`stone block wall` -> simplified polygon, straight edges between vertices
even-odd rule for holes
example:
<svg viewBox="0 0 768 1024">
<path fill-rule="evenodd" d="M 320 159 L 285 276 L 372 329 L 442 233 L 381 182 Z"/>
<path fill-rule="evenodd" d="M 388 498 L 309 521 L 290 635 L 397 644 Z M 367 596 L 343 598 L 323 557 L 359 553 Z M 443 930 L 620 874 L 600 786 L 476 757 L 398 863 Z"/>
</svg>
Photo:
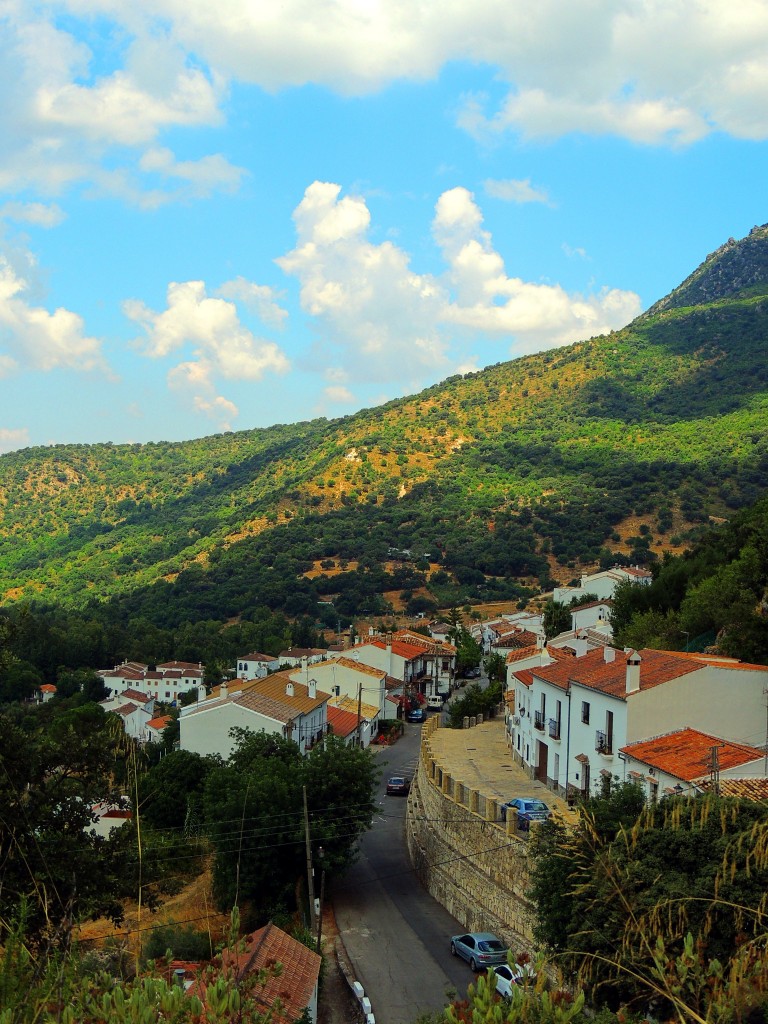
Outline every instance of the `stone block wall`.
<svg viewBox="0 0 768 1024">
<path fill-rule="evenodd" d="M 533 934 L 534 911 L 525 894 L 529 887 L 528 849 L 526 841 L 515 834 L 513 817 L 506 825 L 498 820 L 497 802 L 473 789 L 462 780 L 452 777 L 448 766 L 437 763 L 428 738 L 440 722 L 435 717 L 423 726 L 420 760 L 408 804 L 406 831 L 409 852 L 414 868 L 428 891 L 457 918 L 468 931 L 492 931 L 508 943 L 514 954 L 534 951 Z"/>
</svg>

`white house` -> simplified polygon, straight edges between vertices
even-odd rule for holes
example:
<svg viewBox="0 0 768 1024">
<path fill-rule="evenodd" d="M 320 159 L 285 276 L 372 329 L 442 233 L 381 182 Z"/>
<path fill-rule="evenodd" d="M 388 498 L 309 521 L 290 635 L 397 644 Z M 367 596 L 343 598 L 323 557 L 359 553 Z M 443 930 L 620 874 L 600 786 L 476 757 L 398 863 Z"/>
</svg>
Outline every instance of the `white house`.
<svg viewBox="0 0 768 1024">
<path fill-rule="evenodd" d="M 305 662 L 309 664 L 313 664 L 326 659 L 328 655 L 327 649 L 307 648 L 292 648 L 281 651 L 278 656 L 278 661 L 279 665 L 298 666 Z"/>
<path fill-rule="evenodd" d="M 280 662 L 277 657 L 257 652 L 252 652 L 237 658 L 236 671 L 237 678 L 244 679 L 262 678 L 278 669 Z"/>
<path fill-rule="evenodd" d="M 414 690 L 426 696 L 450 691 L 455 677 L 456 649 L 453 645 L 434 641 L 422 635 L 403 630 L 394 634 L 371 639 L 352 648 L 348 653 L 348 657 L 377 669 L 403 683 L 405 688 Z"/>
<path fill-rule="evenodd" d="M 568 795 L 585 795 L 599 788 L 601 775 L 624 777 L 624 764 L 617 754 L 626 745 L 689 727 L 749 746 L 765 740 L 765 711 L 764 690 L 768 684 L 768 667 L 742 664 L 736 660 L 651 650 L 623 651 L 604 646 L 577 658 L 563 657 L 547 666 L 529 668 L 515 674 L 515 709 L 509 739 L 515 759 L 551 788 Z"/>
<path fill-rule="evenodd" d="M 724 780 L 766 779 L 766 754 L 764 750 L 734 742 L 693 729 L 688 728 L 625 746 L 619 751 L 624 765 L 624 777 L 642 786 L 649 801 L 654 802 L 662 795 L 701 793 L 715 785 L 719 788 Z"/>
<path fill-rule="evenodd" d="M 209 699 L 181 708 L 179 721 L 180 729 L 180 748 L 206 755 L 217 754 L 227 760 L 236 745 L 229 731 L 235 727 L 281 736 L 294 740 L 303 755 L 327 734 L 327 704 L 331 695 L 318 690 L 314 680 L 307 685 L 293 681 L 288 671 L 273 674 L 264 679 L 245 681 L 241 689 L 239 681 L 232 682 L 233 689 L 223 683 Z"/>
<path fill-rule="evenodd" d="M 202 664 L 174 661 L 157 665 L 154 669 L 143 663 L 126 661 L 111 670 L 100 670 L 96 673 L 113 693 L 119 693 L 129 687 L 148 697 L 168 703 L 174 704 L 183 696 L 193 691 L 199 700 L 205 698 L 204 669 Z"/>
<path fill-rule="evenodd" d="M 379 713 L 383 711 L 385 706 L 387 673 L 383 669 L 372 667 L 353 657 L 339 656 L 329 660 L 309 665 L 290 671 L 291 678 L 297 682 L 309 683 L 310 678 L 315 680 L 320 690 L 329 694 L 333 697 L 347 697 L 354 701 L 359 700 L 376 708 Z"/>
<path fill-rule="evenodd" d="M 569 605 L 572 600 L 580 598 L 590 594 L 599 600 L 611 598 L 617 586 L 621 583 L 628 581 L 641 585 L 649 585 L 652 581 L 652 573 L 637 566 L 620 566 L 616 565 L 609 569 L 603 570 L 590 574 L 582 574 L 580 584 L 576 587 L 558 587 L 553 592 L 553 601 Z"/>
<path fill-rule="evenodd" d="M 593 628 L 604 634 L 610 639 L 613 634 L 612 626 L 610 622 L 610 616 L 613 603 L 610 599 L 604 599 L 587 603 L 571 609 L 571 630 L 578 631 Z"/>
</svg>

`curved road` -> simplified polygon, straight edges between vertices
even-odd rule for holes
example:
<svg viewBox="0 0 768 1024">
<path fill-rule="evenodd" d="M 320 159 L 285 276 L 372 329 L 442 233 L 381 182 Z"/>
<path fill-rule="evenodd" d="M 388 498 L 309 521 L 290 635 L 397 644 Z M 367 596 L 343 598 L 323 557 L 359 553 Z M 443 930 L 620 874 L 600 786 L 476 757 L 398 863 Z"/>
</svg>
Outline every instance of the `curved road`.
<svg viewBox="0 0 768 1024">
<path fill-rule="evenodd" d="M 450 956 L 449 937 L 465 929 L 425 891 L 412 870 L 405 842 L 405 798 L 385 796 L 386 777 L 397 774 L 414 775 L 418 758 L 421 726 L 406 724 L 404 736 L 392 747 L 378 748 L 376 755 L 382 774 L 377 797 L 380 813 L 375 817 L 372 830 L 363 837 L 357 862 L 333 890 L 333 902 L 337 924 L 356 974 L 371 1002 L 377 1024 L 411 1024 L 419 1014 L 443 1009 L 455 991 L 463 996 L 473 976 L 466 962 Z"/>
</svg>

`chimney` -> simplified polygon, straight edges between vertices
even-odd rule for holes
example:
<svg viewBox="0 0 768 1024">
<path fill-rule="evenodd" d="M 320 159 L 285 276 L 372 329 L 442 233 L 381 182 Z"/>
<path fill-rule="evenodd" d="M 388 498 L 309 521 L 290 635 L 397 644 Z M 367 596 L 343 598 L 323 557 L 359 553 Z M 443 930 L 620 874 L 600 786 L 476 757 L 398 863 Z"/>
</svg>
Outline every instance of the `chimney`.
<svg viewBox="0 0 768 1024">
<path fill-rule="evenodd" d="M 603 653 L 604 663 L 608 664 L 615 661 L 616 651 L 614 648 L 607 646 L 603 648 Z"/>
<path fill-rule="evenodd" d="M 224 698 L 228 697 L 228 685 L 227 681 L 223 681 L 220 686 L 220 698 Z"/>
<path fill-rule="evenodd" d="M 290 697 L 294 697 L 294 686 L 292 681 L 288 681 L 286 685 L 286 696 Z"/>
<path fill-rule="evenodd" d="M 308 695 L 309 699 L 316 699 L 317 695 L 317 683 L 315 679 L 310 679 L 308 682 Z"/>
<path fill-rule="evenodd" d="M 306 676 L 308 669 L 308 657 L 305 655 L 301 657 L 301 669 L 302 673 Z"/>
<path fill-rule="evenodd" d="M 626 694 L 637 692 L 640 690 L 640 669 L 641 659 L 636 650 L 630 650 L 627 655 L 626 664 Z"/>
</svg>

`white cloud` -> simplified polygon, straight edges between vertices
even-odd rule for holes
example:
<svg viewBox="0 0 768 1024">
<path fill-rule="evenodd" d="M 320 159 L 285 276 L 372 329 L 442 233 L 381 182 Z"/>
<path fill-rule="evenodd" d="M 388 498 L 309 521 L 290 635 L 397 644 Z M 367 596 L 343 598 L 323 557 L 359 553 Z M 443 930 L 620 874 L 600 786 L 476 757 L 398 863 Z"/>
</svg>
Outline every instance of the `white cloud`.
<svg viewBox="0 0 768 1024">
<path fill-rule="evenodd" d="M 19 428 L 15 429 L 7 428 L 0 428 L 0 452 L 5 453 L 13 451 L 30 445 L 30 436 L 28 428 Z"/>
<path fill-rule="evenodd" d="M 82 317 L 60 306 L 52 313 L 43 307 L 31 304 L 24 295 L 31 289 L 28 282 L 6 256 L 0 255 L 0 344 L 7 352 L 0 352 L 0 376 L 16 368 L 49 371 L 60 368 L 88 371 L 97 370 L 107 372 L 99 340 L 85 334 Z"/>
<path fill-rule="evenodd" d="M 510 86 L 510 97 L 497 113 L 481 119 L 492 131 L 511 129 L 535 138 L 569 131 L 608 132 L 645 142 L 690 142 L 715 129 L 752 139 L 768 135 L 768 108 L 765 103 L 768 56 L 768 8 L 762 0 L 740 0 L 739 4 L 696 0 L 543 0 L 533 6 L 520 0 L 479 0 L 471 5 L 455 0 L 436 5 L 430 0 L 388 0 L 387 4 L 339 0 L 331 6 L 308 0 L 293 0 L 281 6 L 237 0 L 215 5 L 196 0 L 137 0 L 129 6 L 110 0 L 69 0 L 68 8 L 76 17 L 100 13 L 138 34 L 144 22 L 158 32 L 165 29 L 173 43 L 224 75 L 272 90 L 314 82 L 349 94 L 372 92 L 397 79 L 430 80 L 450 61 L 467 60 L 493 67 Z M 116 79 L 104 93 L 104 105 L 133 110 L 129 92 Z M 135 58 L 131 69 L 146 70 Z"/>
<path fill-rule="evenodd" d="M 356 400 L 354 394 L 346 387 L 339 385 L 332 385 L 325 388 L 323 394 L 329 401 L 338 404 L 353 404 Z"/>
<path fill-rule="evenodd" d="M 309 186 L 294 215 L 298 239 L 296 248 L 276 261 L 285 272 L 300 279 L 302 308 L 315 318 L 321 340 L 320 363 L 335 363 L 338 350 L 344 351 L 344 364 L 359 379 L 361 374 L 376 380 L 402 379 L 404 364 L 421 374 L 426 366 L 435 371 L 445 364 L 445 347 L 436 325 L 443 300 L 441 288 L 432 277 L 411 272 L 407 254 L 389 241 L 376 245 L 367 238 L 371 216 L 363 199 L 352 197 L 339 198 L 340 185 L 316 182 Z"/>
<path fill-rule="evenodd" d="M 192 391 L 195 405 L 208 415 L 227 422 L 237 414 L 237 407 L 227 399 L 216 395 L 214 380 L 218 377 L 233 380 L 260 380 L 267 372 L 282 373 L 289 369 L 289 362 L 282 350 L 273 342 L 255 336 L 241 323 L 235 303 L 219 298 L 208 297 L 202 280 L 169 284 L 167 291 L 167 309 L 159 314 L 137 300 L 126 300 L 122 306 L 126 316 L 143 327 L 145 334 L 144 354 L 152 358 L 164 358 L 181 349 L 192 348 L 193 358 L 182 362 L 169 371 L 169 385 L 175 389 L 185 388 Z"/>
<path fill-rule="evenodd" d="M 46 204 L 38 202 L 9 202 L 0 207 L 0 218 L 22 222 L 45 228 L 53 228 L 62 223 L 65 218 L 65 214 L 57 204 Z"/>
<path fill-rule="evenodd" d="M 559 345 L 623 326 L 641 311 L 637 294 L 608 288 L 588 296 L 567 293 L 562 287 L 528 282 L 508 276 L 472 194 L 462 187 L 443 192 L 436 205 L 433 232 L 448 268 L 440 278 L 413 272 L 407 253 L 387 241 L 377 246 L 369 240 L 370 214 L 362 198 L 340 197 L 340 185 L 316 182 L 307 188 L 294 216 L 298 237 L 296 249 L 276 261 L 284 270 L 300 280 L 302 306 L 313 319 L 319 338 L 313 369 L 322 370 L 330 387 L 346 388 L 349 381 L 396 381 L 407 388 L 420 386 L 426 378 L 450 372 L 451 363 L 467 364 L 467 358 L 458 351 L 468 335 L 507 339 L 515 353 Z"/>
<path fill-rule="evenodd" d="M 546 190 L 532 186 L 529 179 L 518 180 L 514 179 L 500 180 L 487 179 L 484 183 L 485 192 L 491 197 L 520 204 L 529 203 L 540 203 L 548 205 L 552 205 Z"/>
<path fill-rule="evenodd" d="M 640 312 L 640 302 L 636 293 L 604 288 L 597 295 L 584 296 L 568 294 L 562 287 L 528 282 L 507 276 L 502 258 L 493 247 L 490 233 L 481 227 L 482 216 L 471 193 L 463 188 L 455 188 L 441 195 L 436 205 L 433 232 L 449 266 L 448 278 L 451 286 L 452 300 L 443 314 L 444 321 L 462 328 L 491 335 L 507 335 L 514 339 L 514 353 L 563 344 L 622 327 Z"/>
<path fill-rule="evenodd" d="M 220 297 L 240 301 L 248 308 L 254 312 L 265 325 L 275 328 L 283 328 L 289 313 L 279 305 L 277 293 L 270 287 L 257 284 L 249 281 L 242 277 L 238 277 L 220 286 L 217 293 Z"/>
<path fill-rule="evenodd" d="M 155 147 L 144 153 L 139 162 L 140 170 L 146 173 L 154 173 L 166 178 L 181 180 L 187 186 L 186 195 L 193 197 L 203 197 L 218 189 L 232 192 L 237 190 L 246 171 L 231 164 L 220 154 L 209 155 L 196 161 L 177 161 L 169 149 L 162 147 Z"/>
</svg>

